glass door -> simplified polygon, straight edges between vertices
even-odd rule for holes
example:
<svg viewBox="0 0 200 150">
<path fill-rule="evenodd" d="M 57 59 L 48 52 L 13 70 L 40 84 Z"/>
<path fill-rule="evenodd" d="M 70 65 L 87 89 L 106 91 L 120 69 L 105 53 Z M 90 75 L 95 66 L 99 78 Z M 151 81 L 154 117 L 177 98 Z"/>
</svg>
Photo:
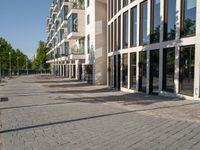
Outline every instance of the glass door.
<svg viewBox="0 0 200 150">
<path fill-rule="evenodd" d="M 146 72 L 147 66 L 146 68 L 147 64 L 147 56 L 146 51 L 143 51 L 139 53 L 139 91 L 144 92 L 146 92 Z"/>
<path fill-rule="evenodd" d="M 150 94 L 158 94 L 159 90 L 159 50 L 151 50 L 150 53 Z"/>
<path fill-rule="evenodd" d="M 195 57 L 194 59 L 195 53 L 195 47 L 193 46 L 189 46 L 191 47 L 183 47 L 181 48 L 180 57 L 180 69 L 179 84 L 180 82 L 179 89 L 181 94 L 190 95 L 188 96 L 193 96 L 194 84 L 194 67 Z"/>
</svg>

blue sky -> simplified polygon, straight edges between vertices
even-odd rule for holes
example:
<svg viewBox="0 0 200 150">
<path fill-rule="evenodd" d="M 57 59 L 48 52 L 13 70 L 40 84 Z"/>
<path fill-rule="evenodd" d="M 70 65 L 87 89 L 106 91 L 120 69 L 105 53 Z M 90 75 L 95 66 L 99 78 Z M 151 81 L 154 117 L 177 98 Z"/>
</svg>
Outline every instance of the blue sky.
<svg viewBox="0 0 200 150">
<path fill-rule="evenodd" d="M 49 7 L 51 3 L 51 0 L 0 0 L 0 37 L 2 37 L 6 39 L 15 49 L 18 48 L 20 49 L 31 58 L 33 57 L 37 49 L 39 40 L 46 40 L 46 35 L 45 31 L 46 25 L 46 19 L 49 14 Z"/>
</svg>

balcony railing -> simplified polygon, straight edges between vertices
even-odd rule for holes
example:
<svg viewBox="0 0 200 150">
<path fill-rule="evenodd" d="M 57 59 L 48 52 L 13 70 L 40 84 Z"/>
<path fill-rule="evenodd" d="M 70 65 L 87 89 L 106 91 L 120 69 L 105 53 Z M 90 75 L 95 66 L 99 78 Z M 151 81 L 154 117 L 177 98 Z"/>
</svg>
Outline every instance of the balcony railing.
<svg viewBox="0 0 200 150">
<path fill-rule="evenodd" d="M 83 55 L 84 53 L 84 49 L 80 49 L 72 48 L 74 49 L 69 49 L 69 54 L 79 55 Z"/>
</svg>

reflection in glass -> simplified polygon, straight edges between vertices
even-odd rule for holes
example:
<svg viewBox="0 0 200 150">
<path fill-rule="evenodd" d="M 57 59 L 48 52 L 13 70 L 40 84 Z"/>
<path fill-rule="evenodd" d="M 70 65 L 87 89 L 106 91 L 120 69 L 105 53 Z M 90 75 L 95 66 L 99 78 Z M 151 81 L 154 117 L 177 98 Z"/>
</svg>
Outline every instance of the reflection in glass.
<svg viewBox="0 0 200 150">
<path fill-rule="evenodd" d="M 139 91 L 144 92 L 146 92 L 146 76 L 147 62 L 147 56 L 146 51 L 143 51 L 139 53 Z"/>
<path fill-rule="evenodd" d="M 182 22 L 182 36 L 185 36 L 194 34 L 196 31 L 196 0 L 183 0 L 183 2 L 182 7 L 183 5 L 182 12 L 183 17 Z"/>
<path fill-rule="evenodd" d="M 164 23 L 164 40 L 171 40 L 175 39 L 176 23 L 176 0 L 166 0 L 165 3 L 165 8 Z"/>
<path fill-rule="evenodd" d="M 150 93 L 153 94 L 158 94 L 159 90 L 159 50 L 151 50 L 150 53 Z"/>
<path fill-rule="evenodd" d="M 163 90 L 166 91 L 170 92 L 174 92 L 174 78 L 175 66 L 174 68 L 175 60 L 175 49 L 173 48 L 166 48 L 168 49 L 164 49 L 163 54 Z"/>
<path fill-rule="evenodd" d="M 130 88 L 134 90 L 136 89 L 136 53 L 131 53 L 130 56 Z"/>
<path fill-rule="evenodd" d="M 140 41 L 141 46 L 142 45 L 146 45 L 148 40 L 147 29 L 147 1 L 146 1 L 142 3 L 141 4 L 141 15 L 140 20 L 141 18 L 141 23 L 140 28 L 141 26 Z"/>
<path fill-rule="evenodd" d="M 193 46 L 189 47 L 183 47 L 181 48 L 180 57 L 180 78 L 179 76 L 180 82 L 180 93 L 192 96 L 193 95 L 194 83 L 194 64 L 195 58 L 194 60 L 195 52 L 195 47 L 191 47 Z"/>
<path fill-rule="evenodd" d="M 127 48 L 128 46 L 128 11 L 126 11 L 123 15 L 123 48 Z"/>
<path fill-rule="evenodd" d="M 131 24 L 130 31 L 131 29 L 130 33 L 131 37 L 129 38 L 131 39 L 130 44 L 132 47 L 135 46 L 133 47 L 137 46 L 137 7 L 135 7 L 131 9 Z"/>
<path fill-rule="evenodd" d="M 122 87 L 127 88 L 128 86 L 128 54 L 123 54 L 122 59 Z"/>
</svg>

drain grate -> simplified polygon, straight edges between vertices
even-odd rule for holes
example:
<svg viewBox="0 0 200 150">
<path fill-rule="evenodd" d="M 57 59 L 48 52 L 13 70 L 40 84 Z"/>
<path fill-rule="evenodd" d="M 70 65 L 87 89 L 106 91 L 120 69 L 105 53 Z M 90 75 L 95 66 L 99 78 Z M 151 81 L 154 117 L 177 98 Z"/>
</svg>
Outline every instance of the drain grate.
<svg viewBox="0 0 200 150">
<path fill-rule="evenodd" d="M 9 100 L 8 97 L 0 97 L 0 102 L 5 102 Z"/>
</svg>

